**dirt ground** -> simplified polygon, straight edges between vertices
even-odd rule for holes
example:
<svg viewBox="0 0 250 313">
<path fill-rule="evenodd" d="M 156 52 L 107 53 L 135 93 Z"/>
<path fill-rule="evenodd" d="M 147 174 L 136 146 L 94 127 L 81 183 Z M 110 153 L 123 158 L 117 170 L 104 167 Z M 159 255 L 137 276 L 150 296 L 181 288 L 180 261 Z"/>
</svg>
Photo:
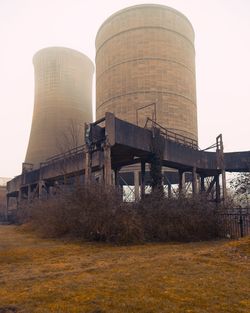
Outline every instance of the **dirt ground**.
<svg viewBox="0 0 250 313">
<path fill-rule="evenodd" d="M 250 313 L 250 237 L 233 241 L 220 241 L 178 244 L 180 243 L 150 244 L 118 247 L 105 244 L 100 244 L 81 242 L 71 242 L 67 239 L 61 240 L 49 240 L 39 238 L 20 227 L 10 226 L 0 226 L 0 313 L 9 313 L 13 312 L 24 313 L 46 313 L 51 312 L 64 313 L 105 313 L 137 312 L 146 313 L 238 313 Z"/>
</svg>

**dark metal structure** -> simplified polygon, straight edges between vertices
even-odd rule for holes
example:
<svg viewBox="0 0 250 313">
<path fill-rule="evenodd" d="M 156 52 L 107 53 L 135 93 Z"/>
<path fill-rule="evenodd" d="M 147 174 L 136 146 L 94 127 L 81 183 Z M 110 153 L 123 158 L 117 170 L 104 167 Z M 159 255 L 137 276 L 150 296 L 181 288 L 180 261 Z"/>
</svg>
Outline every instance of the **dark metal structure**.
<svg viewBox="0 0 250 313">
<path fill-rule="evenodd" d="M 93 123 L 86 125 L 85 132 L 85 145 L 76 148 L 59 155 L 50 158 L 45 163 L 41 163 L 39 169 L 33 171 L 24 166 L 22 174 L 9 181 L 7 185 L 7 204 L 11 198 L 15 198 L 17 205 L 24 199 L 30 200 L 35 197 L 45 197 L 55 192 L 59 185 L 73 184 L 78 181 L 88 183 L 92 181 L 98 181 L 108 185 L 119 185 L 119 173 L 123 167 L 133 164 L 140 164 L 140 174 L 138 183 L 141 188 L 141 196 L 145 196 L 145 188 L 146 164 L 153 162 L 154 151 L 152 149 L 152 144 L 155 139 L 156 130 L 160 135 L 160 140 L 162 147 L 161 165 L 178 171 L 178 182 L 180 194 L 184 189 L 184 182 L 183 178 L 185 173 L 190 173 L 193 195 L 202 192 L 209 194 L 215 189 L 215 201 L 219 202 L 226 197 L 225 186 L 225 172 L 248 172 L 250 167 L 250 151 L 240 152 L 224 153 L 223 149 L 222 136 L 217 137 L 216 152 L 210 152 L 198 149 L 197 145 L 191 144 L 184 136 L 180 141 L 165 134 L 159 125 L 151 125 L 151 129 L 142 128 L 138 126 L 116 118 L 112 113 L 106 113 L 105 117 Z M 171 194 L 171 182 L 167 180 L 168 189 Z M 206 187 L 205 180 L 210 177 L 210 184 Z"/>
</svg>

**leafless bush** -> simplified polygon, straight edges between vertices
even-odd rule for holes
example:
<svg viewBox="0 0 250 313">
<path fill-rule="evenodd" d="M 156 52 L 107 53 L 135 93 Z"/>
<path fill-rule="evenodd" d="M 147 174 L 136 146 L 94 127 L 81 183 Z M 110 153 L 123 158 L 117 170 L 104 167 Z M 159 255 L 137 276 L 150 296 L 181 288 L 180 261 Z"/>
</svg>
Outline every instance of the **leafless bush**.
<svg viewBox="0 0 250 313">
<path fill-rule="evenodd" d="M 34 229 L 46 236 L 55 237 L 66 234 L 70 234 L 76 237 L 80 237 L 89 240 L 110 242 L 117 243 L 131 243 L 143 241 L 143 233 L 141 229 L 141 223 L 139 217 L 131 206 L 122 202 L 120 194 L 113 188 L 104 188 L 101 184 L 91 185 L 78 188 L 71 193 L 58 195 L 57 197 L 44 201 L 37 201 L 32 205 L 26 208 L 24 211 L 29 211 L 28 215 Z"/>
<path fill-rule="evenodd" d="M 26 220 L 31 221 L 34 229 L 47 236 L 56 237 L 68 234 L 88 240 L 93 241 L 100 241 L 121 244 L 136 243 L 146 241 L 187 241 L 208 240 L 218 237 L 220 225 L 218 221 L 214 206 L 205 199 L 199 197 L 193 198 L 167 199 L 154 193 L 138 203 L 123 203 L 120 195 L 115 188 L 104 188 L 101 184 L 94 185 L 82 186 L 70 193 L 58 195 L 57 197 L 44 201 L 38 201 L 26 209 Z"/>
<path fill-rule="evenodd" d="M 67 218 L 66 213 L 67 204 L 62 196 L 58 196 L 57 198 L 52 198 L 48 200 L 37 200 L 32 203 L 28 205 L 21 205 L 17 213 L 17 223 L 30 223 L 31 227 L 41 235 L 45 237 L 58 237 L 66 234 L 69 230 L 65 222 Z"/>
<path fill-rule="evenodd" d="M 136 242 L 142 240 L 142 235 L 139 218 L 134 210 L 128 205 L 122 202 L 120 194 L 113 188 L 105 188 L 99 184 L 94 185 L 89 185 L 78 189 L 69 196 L 67 198 L 70 210 L 67 215 L 69 216 L 68 223 L 70 223 L 69 227 L 75 235 L 83 237 L 89 240 L 97 240 L 109 242 L 124 243 Z"/>
<path fill-rule="evenodd" d="M 146 241 L 186 241 L 209 240 L 218 237 L 219 233 L 220 225 L 217 218 L 215 206 L 202 197 L 190 198 L 182 197 L 178 199 L 155 197 L 153 193 L 138 205 L 138 210 L 142 220 L 145 237 Z"/>
</svg>

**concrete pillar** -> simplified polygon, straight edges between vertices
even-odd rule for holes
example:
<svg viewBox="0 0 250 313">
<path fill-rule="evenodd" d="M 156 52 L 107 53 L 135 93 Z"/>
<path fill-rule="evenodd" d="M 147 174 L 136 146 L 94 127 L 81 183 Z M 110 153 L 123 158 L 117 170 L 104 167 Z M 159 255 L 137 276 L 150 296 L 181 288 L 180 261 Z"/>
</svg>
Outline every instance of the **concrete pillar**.
<svg viewBox="0 0 250 313">
<path fill-rule="evenodd" d="M 16 209 L 18 209 L 18 196 L 14 198 L 16 198 Z"/>
<path fill-rule="evenodd" d="M 116 168 L 114 171 L 114 182 L 119 195 L 120 195 L 121 200 L 122 202 L 123 196 L 123 186 L 120 186 L 119 181 L 119 174 L 120 168 Z"/>
<path fill-rule="evenodd" d="M 31 185 L 28 185 L 28 191 L 27 195 L 28 203 L 30 203 L 31 199 L 31 194 L 32 196 L 31 189 Z"/>
<path fill-rule="evenodd" d="M 220 191 L 220 186 L 219 175 L 220 174 L 216 175 L 216 202 L 219 203 L 221 198 Z"/>
<path fill-rule="evenodd" d="M 140 188 L 139 179 L 139 171 L 134 171 L 134 180 L 135 196 L 135 201 L 139 201 L 140 197 L 140 190 L 139 186 Z"/>
<path fill-rule="evenodd" d="M 171 184 L 168 180 L 167 184 L 168 190 L 168 197 L 171 198 L 172 196 L 172 189 Z"/>
<path fill-rule="evenodd" d="M 222 134 L 220 134 L 220 135 L 216 137 L 216 143 L 217 147 L 216 151 L 217 159 L 217 169 L 221 169 L 222 179 L 222 185 L 223 201 L 226 200 L 226 176 L 224 158 L 224 147 L 223 143 Z M 216 201 L 217 199 L 217 188 L 219 193 L 219 187 L 218 188 L 217 185 L 217 181 L 216 184 Z M 218 186 L 219 186 L 219 181 L 218 182 Z"/>
<path fill-rule="evenodd" d="M 200 178 L 200 192 L 202 193 L 206 191 L 205 186 L 205 179 L 204 175 L 201 175 Z"/>
<path fill-rule="evenodd" d="M 223 168 L 221 175 L 222 173 L 222 185 L 223 197 L 223 201 L 225 201 L 227 197 L 226 181 L 226 173 L 224 169 Z"/>
<path fill-rule="evenodd" d="M 22 189 L 20 188 L 18 192 L 17 203 L 19 204 L 21 202 L 22 198 Z"/>
<path fill-rule="evenodd" d="M 145 163 L 143 160 L 141 163 L 141 198 L 143 199 L 145 196 Z"/>
<path fill-rule="evenodd" d="M 192 174 L 192 191 L 194 196 L 197 195 L 198 192 L 197 179 L 196 167 L 193 167 Z"/>
<path fill-rule="evenodd" d="M 38 183 L 38 198 L 41 199 L 42 199 L 43 195 L 43 191 L 44 181 L 42 180 L 41 179 Z"/>
<path fill-rule="evenodd" d="M 119 186 L 119 170 L 117 167 L 114 171 L 115 186 L 119 187 L 117 186 Z"/>
<path fill-rule="evenodd" d="M 179 175 L 179 195 L 183 195 L 185 191 L 184 189 L 185 187 L 185 176 L 183 171 L 181 170 L 178 171 Z"/>
<path fill-rule="evenodd" d="M 104 147 L 104 184 L 108 186 L 108 185 L 112 185 L 112 175 L 111 158 L 111 149 L 110 145 L 106 144 Z"/>
<path fill-rule="evenodd" d="M 85 167 L 84 165 L 85 171 L 85 184 L 87 184 L 91 183 L 91 174 L 92 170 L 91 153 L 87 148 L 85 151 Z"/>
</svg>

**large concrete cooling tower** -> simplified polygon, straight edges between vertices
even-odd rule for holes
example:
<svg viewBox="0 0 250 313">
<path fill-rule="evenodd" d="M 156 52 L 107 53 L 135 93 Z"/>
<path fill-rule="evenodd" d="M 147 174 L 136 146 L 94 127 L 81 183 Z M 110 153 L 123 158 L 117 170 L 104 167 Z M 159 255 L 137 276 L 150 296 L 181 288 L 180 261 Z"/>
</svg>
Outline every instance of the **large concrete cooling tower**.
<svg viewBox="0 0 250 313">
<path fill-rule="evenodd" d="M 103 117 L 106 111 L 114 112 L 117 117 L 144 126 L 147 117 L 156 117 L 156 121 L 163 126 L 185 136 L 197 140 L 197 119 L 196 98 L 195 65 L 194 32 L 191 24 L 183 14 L 171 8 L 161 5 L 146 4 L 129 7 L 114 14 L 103 23 L 98 32 L 96 39 L 96 106 L 97 118 Z M 152 102 L 157 104 L 151 106 Z"/>
<path fill-rule="evenodd" d="M 35 99 L 32 124 L 29 142 L 25 162 L 33 164 L 35 168 L 42 162 L 53 155 L 60 153 L 64 145 L 65 150 L 70 149 L 69 136 L 76 136 L 80 134 L 72 134 L 72 130 L 76 130 L 78 126 L 82 128 L 82 137 L 83 135 L 83 128 L 84 122 L 92 122 L 92 85 L 94 66 L 90 59 L 81 53 L 71 49 L 59 47 L 51 47 L 40 50 L 36 53 L 33 59 L 35 74 Z"/>
</svg>

